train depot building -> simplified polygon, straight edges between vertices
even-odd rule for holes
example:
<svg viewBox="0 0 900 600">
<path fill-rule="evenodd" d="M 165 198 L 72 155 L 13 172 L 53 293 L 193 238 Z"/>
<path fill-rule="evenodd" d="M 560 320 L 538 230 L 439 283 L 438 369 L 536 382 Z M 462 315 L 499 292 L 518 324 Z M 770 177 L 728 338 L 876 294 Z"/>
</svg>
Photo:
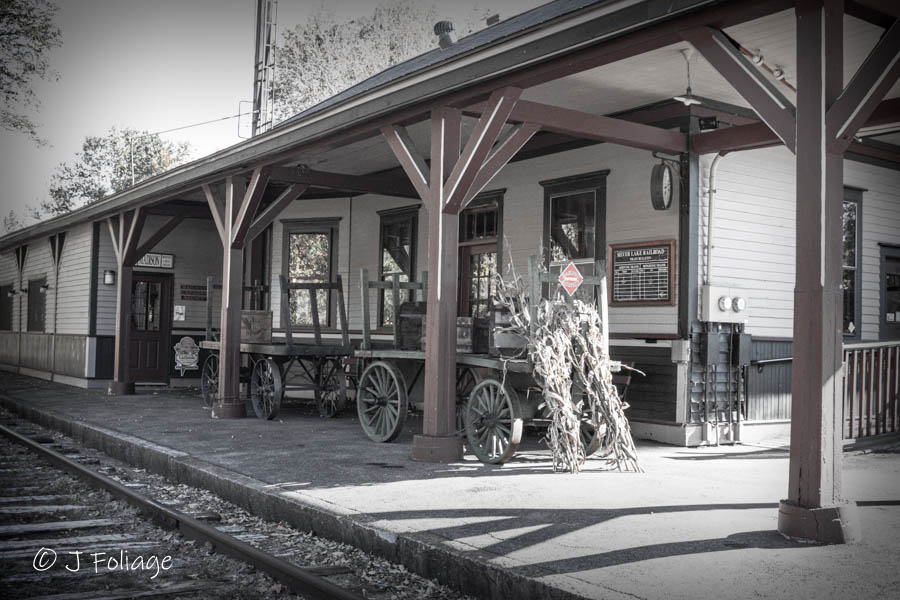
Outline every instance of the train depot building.
<svg viewBox="0 0 900 600">
<path fill-rule="evenodd" d="M 898 75 L 900 31 L 895 8 L 863 2 L 725 2 L 712 0 L 575 2 L 559 0 L 506 20 L 384 71 L 248 140 L 83 208 L 0 238 L 0 368 L 125 395 L 141 384 L 199 385 L 210 311 L 219 349 L 218 390 L 211 414 L 223 418 L 244 416 L 240 344 L 241 309 L 269 313 L 273 343 L 284 340 L 285 297 L 289 300 L 294 338 L 312 337 L 312 318 L 324 325 L 317 345 L 343 340 L 339 315 L 346 313 L 350 345 L 389 343 L 398 329 L 391 288 L 362 286 L 362 280 L 426 284 L 421 291 L 401 288 L 402 299 L 427 303 L 422 384 L 412 391 L 424 404 L 423 432 L 413 441 L 413 458 L 449 462 L 462 452 L 454 421 L 458 317 L 491 318 L 492 274 L 512 268 L 525 277 L 534 261 L 555 276 L 571 262 L 586 276 L 606 276 L 611 357 L 642 370 L 627 386 L 628 415 L 635 437 L 682 445 L 758 439 L 792 427 L 792 440 L 816 439 L 805 460 L 816 466 L 845 438 L 897 430 L 900 357 L 900 152 Z M 806 470 L 791 453 L 796 505 L 832 508 L 840 489 L 829 491 L 825 468 Z M 294 284 L 341 282 L 310 299 L 300 288 L 283 295 L 281 277 Z"/>
</svg>

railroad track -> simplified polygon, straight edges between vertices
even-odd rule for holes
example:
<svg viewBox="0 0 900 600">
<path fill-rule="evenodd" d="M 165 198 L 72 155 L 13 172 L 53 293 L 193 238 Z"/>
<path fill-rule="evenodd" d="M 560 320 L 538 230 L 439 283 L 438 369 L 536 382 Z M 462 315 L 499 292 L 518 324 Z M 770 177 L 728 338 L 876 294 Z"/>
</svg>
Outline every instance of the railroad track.
<svg viewBox="0 0 900 600">
<path fill-rule="evenodd" d="M 115 463 L 96 452 L 78 446 L 62 436 L 21 421 L 3 420 L 0 414 L 0 562 L 4 571 L 0 581 L 0 597 L 57 600 L 187 597 L 196 598 L 253 598 L 286 597 L 352 599 L 370 598 L 465 598 L 448 589 L 408 573 L 404 568 L 373 557 L 355 557 L 352 565 L 343 556 L 362 552 L 312 539 L 311 534 L 289 531 L 283 525 L 262 524 L 252 516 L 231 514 L 223 501 L 209 501 L 210 494 L 196 490 L 187 506 L 173 498 L 163 479 Z M 295 564 L 298 558 L 314 564 Z"/>
</svg>

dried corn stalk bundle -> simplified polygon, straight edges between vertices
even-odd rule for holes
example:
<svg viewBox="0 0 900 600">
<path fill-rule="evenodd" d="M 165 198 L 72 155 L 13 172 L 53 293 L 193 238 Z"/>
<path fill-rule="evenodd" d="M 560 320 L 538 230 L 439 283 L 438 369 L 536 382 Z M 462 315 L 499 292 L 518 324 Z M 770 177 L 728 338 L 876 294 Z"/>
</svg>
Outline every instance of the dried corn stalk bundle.
<svg viewBox="0 0 900 600">
<path fill-rule="evenodd" d="M 590 413 L 590 422 L 600 439 L 599 453 L 619 469 L 641 471 L 627 419 L 624 412 L 628 405 L 621 401 L 612 380 L 613 369 L 618 370 L 620 364 L 611 360 L 604 350 L 601 319 L 596 306 L 576 300 L 572 303 L 541 299 L 533 316 L 530 309 L 529 286 L 511 267 L 506 278 L 496 276 L 494 305 L 509 310 L 509 323 L 496 329 L 518 334 L 528 341 L 523 353 L 532 361 L 536 381 L 542 387 L 544 412 L 550 419 L 546 440 L 552 452 L 554 469 L 578 473 L 585 459 L 585 448 L 581 438 L 582 414 Z"/>
</svg>

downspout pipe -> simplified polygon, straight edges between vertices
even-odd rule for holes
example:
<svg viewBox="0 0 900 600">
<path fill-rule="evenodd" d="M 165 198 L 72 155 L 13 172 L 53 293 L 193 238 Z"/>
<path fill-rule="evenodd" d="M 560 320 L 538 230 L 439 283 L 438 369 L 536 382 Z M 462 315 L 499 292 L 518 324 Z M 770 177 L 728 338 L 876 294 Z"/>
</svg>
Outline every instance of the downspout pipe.
<svg viewBox="0 0 900 600">
<path fill-rule="evenodd" d="M 706 255 L 706 266 L 704 272 L 704 285 L 708 285 L 710 281 L 711 271 L 711 257 L 713 245 L 714 201 L 716 190 L 716 175 L 720 160 L 726 155 L 720 152 L 716 154 L 710 166 L 708 196 L 707 227 L 707 233 L 705 253 Z"/>
</svg>

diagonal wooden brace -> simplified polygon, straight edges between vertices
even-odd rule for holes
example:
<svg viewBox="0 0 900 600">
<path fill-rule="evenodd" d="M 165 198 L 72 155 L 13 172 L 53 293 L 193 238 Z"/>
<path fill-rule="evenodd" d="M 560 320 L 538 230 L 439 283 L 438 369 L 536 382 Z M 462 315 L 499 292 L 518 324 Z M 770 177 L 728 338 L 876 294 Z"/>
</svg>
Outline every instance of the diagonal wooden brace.
<svg viewBox="0 0 900 600">
<path fill-rule="evenodd" d="M 791 151 L 795 150 L 796 130 L 795 107 L 770 80 L 742 55 L 729 38 L 722 32 L 709 27 L 701 27 L 682 32 L 683 38 L 691 43 L 704 57 L 751 105 L 760 117 L 776 134 Z"/>
</svg>

